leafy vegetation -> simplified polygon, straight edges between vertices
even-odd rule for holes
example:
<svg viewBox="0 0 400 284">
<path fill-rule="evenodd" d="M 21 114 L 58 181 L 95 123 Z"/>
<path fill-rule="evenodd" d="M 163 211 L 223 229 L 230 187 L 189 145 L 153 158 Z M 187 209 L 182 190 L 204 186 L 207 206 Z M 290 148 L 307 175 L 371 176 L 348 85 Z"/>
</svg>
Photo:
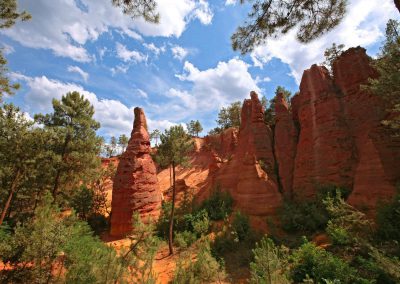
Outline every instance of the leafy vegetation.
<svg viewBox="0 0 400 284">
<path fill-rule="evenodd" d="M 233 200 L 230 194 L 226 191 L 222 192 L 219 185 L 213 191 L 208 199 L 204 200 L 200 206 L 200 208 L 206 210 L 210 219 L 213 220 L 222 220 L 231 214 L 232 210 Z"/>
<path fill-rule="evenodd" d="M 218 118 L 216 121 L 218 126 L 210 131 L 209 134 L 212 135 L 220 133 L 224 130 L 229 128 L 232 127 L 240 127 L 241 117 L 241 107 L 242 103 L 239 101 L 231 103 L 228 107 L 225 107 L 221 108 L 218 114 Z"/>
</svg>

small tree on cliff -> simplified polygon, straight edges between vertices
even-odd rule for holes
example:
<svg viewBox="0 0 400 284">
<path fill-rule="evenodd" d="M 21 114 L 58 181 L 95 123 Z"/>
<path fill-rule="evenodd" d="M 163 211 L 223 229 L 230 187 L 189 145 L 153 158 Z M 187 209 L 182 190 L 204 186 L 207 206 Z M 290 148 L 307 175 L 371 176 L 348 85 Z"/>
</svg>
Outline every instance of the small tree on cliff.
<svg viewBox="0 0 400 284">
<path fill-rule="evenodd" d="M 161 143 L 158 148 L 156 159 L 157 163 L 162 167 L 172 166 L 172 171 L 173 179 L 172 206 L 170 215 L 169 232 L 169 250 L 170 254 L 173 254 L 173 249 L 172 245 L 173 241 L 173 224 L 175 205 L 176 188 L 175 167 L 178 165 L 184 165 L 188 163 L 188 156 L 189 152 L 193 149 L 193 142 L 190 137 L 185 131 L 181 125 L 171 127 L 169 130 L 165 130 L 163 134 L 162 133 L 160 137 Z"/>
<path fill-rule="evenodd" d="M 158 146 L 158 140 L 160 136 L 161 132 L 157 129 L 153 130 L 150 134 L 150 139 L 154 139 L 155 141 L 155 145 Z"/>
<path fill-rule="evenodd" d="M 330 72 L 331 74 L 333 71 L 333 63 L 343 52 L 344 44 L 335 45 L 337 44 L 335 43 L 333 43 L 331 47 L 326 49 L 324 52 L 325 61 L 322 63 Z"/>
<path fill-rule="evenodd" d="M 281 86 L 278 86 L 276 89 L 274 98 L 269 101 L 269 106 L 265 109 L 264 116 L 264 121 L 266 124 L 273 125 L 275 124 L 275 100 L 276 96 L 280 93 L 282 93 L 285 99 L 289 104 L 290 102 L 291 92 Z"/>
<path fill-rule="evenodd" d="M 388 21 L 386 29 L 386 40 L 381 50 L 380 58 L 374 62 L 374 66 L 379 73 L 379 78 L 375 79 L 370 79 L 370 86 L 368 86 L 369 90 L 376 95 L 383 97 L 388 104 L 390 116 L 383 123 L 394 130 L 394 136 L 400 136 L 400 60 L 400 22 L 392 19 Z"/>
<path fill-rule="evenodd" d="M 40 114 L 35 116 L 36 122 L 44 125 L 45 130 L 53 133 L 53 141 L 49 141 L 49 148 L 53 155 L 52 160 L 54 161 L 52 174 L 53 178 L 52 185 L 52 193 L 55 199 L 61 187 L 64 190 L 75 188 L 84 180 L 91 176 L 92 171 L 98 167 L 100 162 L 99 157 L 101 139 L 96 135 L 96 131 L 101 125 L 92 118 L 94 114 L 94 110 L 90 102 L 77 92 L 71 92 L 64 95 L 60 101 L 53 98 L 53 103 L 54 113 L 44 115 Z"/>
<path fill-rule="evenodd" d="M 124 152 L 128 144 L 129 140 L 129 138 L 124 134 L 123 134 L 119 136 L 118 141 L 118 145 L 121 147 L 122 151 L 123 152 Z"/>
<path fill-rule="evenodd" d="M 189 135 L 195 136 L 198 137 L 199 133 L 204 129 L 199 121 L 200 120 L 193 121 L 195 120 L 191 120 L 188 124 L 187 122 L 187 127 Z"/>
</svg>

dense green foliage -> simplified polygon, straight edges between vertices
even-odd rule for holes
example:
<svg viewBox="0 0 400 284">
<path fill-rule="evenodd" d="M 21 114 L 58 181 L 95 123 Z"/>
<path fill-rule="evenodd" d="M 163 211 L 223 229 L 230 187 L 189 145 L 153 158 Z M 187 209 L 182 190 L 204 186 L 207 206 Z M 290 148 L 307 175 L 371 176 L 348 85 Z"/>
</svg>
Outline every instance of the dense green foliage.
<svg viewBox="0 0 400 284">
<path fill-rule="evenodd" d="M 55 199 L 60 195 L 65 196 L 69 195 L 71 190 L 78 188 L 82 181 L 86 181 L 93 175 L 93 171 L 99 167 L 100 163 L 98 156 L 100 152 L 100 138 L 96 135 L 96 131 L 101 125 L 92 118 L 94 114 L 94 108 L 86 98 L 77 92 L 69 92 L 59 100 L 53 99 L 53 106 L 54 112 L 46 115 L 39 114 L 35 115 L 35 120 L 38 124 L 42 124 L 47 132 L 52 134 L 53 143 L 48 146 L 51 152 L 51 158 L 52 162 L 50 182 L 51 186 L 51 191 Z"/>
<path fill-rule="evenodd" d="M 45 194 L 41 205 L 36 208 L 34 217 L 25 225 L 16 225 L 14 232 L 2 230 L 1 238 L 7 242 L 1 242 L 0 253 L 3 262 L 11 266 L 12 270 L 3 270 L 0 275 L 2 282 L 44 283 L 53 282 L 96 283 L 117 278 L 115 271 L 120 268 L 121 264 L 114 250 L 92 236 L 92 232 L 84 222 L 79 221 L 73 216 L 65 218 L 61 217 L 59 210 L 54 204 L 50 194 Z M 66 268 L 65 276 L 60 270 Z"/>
<path fill-rule="evenodd" d="M 188 133 L 189 135 L 198 137 L 199 135 L 203 130 L 203 128 L 199 120 L 191 120 L 188 124 L 187 122 L 187 127 Z"/>
<path fill-rule="evenodd" d="M 232 211 L 233 199 L 230 194 L 226 191 L 222 191 L 218 185 L 210 195 L 208 199 L 204 200 L 200 206 L 200 208 L 206 210 L 210 219 L 213 220 L 222 220 L 226 217 L 230 215 Z"/>
<path fill-rule="evenodd" d="M 378 229 L 377 233 L 380 238 L 384 240 L 394 240 L 400 243 L 400 221 L 399 223 L 400 217 L 400 191 L 395 196 L 391 202 L 385 203 L 380 205 L 377 216 L 377 221 Z"/>
<path fill-rule="evenodd" d="M 349 190 L 331 185 L 317 186 L 317 193 L 315 197 L 302 201 L 300 201 L 295 198 L 292 200 L 285 200 L 282 207 L 279 209 L 278 213 L 282 228 L 289 233 L 305 233 L 310 234 L 323 231 L 325 229 L 329 219 L 329 215 L 323 202 L 324 198 L 328 196 L 335 196 L 337 192 L 346 197 L 350 194 Z"/>
<path fill-rule="evenodd" d="M 256 244 L 256 248 L 253 250 L 254 258 L 254 262 L 250 263 L 251 275 L 250 283 L 256 284 L 261 283 L 269 284 L 290 283 L 287 276 L 288 269 L 287 250 L 283 247 L 280 248 L 276 246 L 272 240 L 265 236 L 261 240 L 260 242 Z"/>
<path fill-rule="evenodd" d="M 293 281 L 298 283 L 301 282 L 308 277 L 315 281 L 315 283 L 323 283 L 324 279 L 329 280 L 338 280 L 342 283 L 350 283 L 351 278 L 354 271 L 345 261 L 335 256 L 323 249 L 317 247 L 312 243 L 306 242 L 295 251 L 294 251 L 290 258 L 290 263 L 291 261 L 293 266 L 291 269 L 290 274 Z"/>
<path fill-rule="evenodd" d="M 177 263 L 174 278 L 171 283 L 177 284 L 181 284 L 188 283 L 192 284 L 211 283 L 219 282 L 225 278 L 225 274 L 223 266 L 213 257 L 211 253 L 209 241 L 205 239 L 198 243 L 198 247 L 196 253 L 196 259 L 194 262 L 192 259 L 190 253 L 179 259 Z"/>
<path fill-rule="evenodd" d="M 384 98 L 388 105 L 390 116 L 382 122 L 394 130 L 394 135 L 396 136 L 400 135 L 400 58 L 400 22 L 395 20 L 389 20 L 386 29 L 386 40 L 381 50 L 381 53 L 378 59 L 374 61 L 374 66 L 379 73 L 379 77 L 375 79 L 370 79 L 370 85 L 366 87 L 373 93 Z"/>
<path fill-rule="evenodd" d="M 210 131 L 209 134 L 212 135 L 220 133 L 224 130 L 229 128 L 232 127 L 240 127 L 241 119 L 241 105 L 242 105 L 240 101 L 238 101 L 230 104 L 229 106 L 221 108 L 218 114 L 218 118 L 216 121 L 218 126 Z"/>
<path fill-rule="evenodd" d="M 290 106 L 291 92 L 281 86 L 278 86 L 275 91 L 275 95 L 269 102 L 268 107 L 267 104 L 268 102 L 263 96 L 262 103 L 265 109 L 264 116 L 264 122 L 267 124 L 272 126 L 275 125 L 275 104 L 276 96 L 279 94 L 283 94 L 284 99 L 285 99 L 289 106 Z"/>
</svg>

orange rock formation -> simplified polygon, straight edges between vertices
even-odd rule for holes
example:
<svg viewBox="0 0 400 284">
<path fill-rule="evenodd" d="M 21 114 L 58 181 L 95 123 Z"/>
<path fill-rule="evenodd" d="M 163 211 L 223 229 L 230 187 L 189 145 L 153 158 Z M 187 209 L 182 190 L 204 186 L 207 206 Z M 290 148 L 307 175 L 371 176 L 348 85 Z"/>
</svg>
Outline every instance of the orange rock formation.
<svg viewBox="0 0 400 284">
<path fill-rule="evenodd" d="M 112 196 L 111 230 L 110 234 L 114 236 L 123 236 L 131 231 L 131 220 L 133 212 L 139 212 L 143 220 L 147 221 L 149 216 L 154 219 L 158 217 L 161 204 L 161 193 L 158 186 L 156 167 L 150 155 L 150 142 L 149 135 L 147 131 L 146 119 L 143 110 L 137 107 L 134 110 L 135 118 L 132 133 L 126 150 L 121 156 L 114 180 Z"/>
</svg>

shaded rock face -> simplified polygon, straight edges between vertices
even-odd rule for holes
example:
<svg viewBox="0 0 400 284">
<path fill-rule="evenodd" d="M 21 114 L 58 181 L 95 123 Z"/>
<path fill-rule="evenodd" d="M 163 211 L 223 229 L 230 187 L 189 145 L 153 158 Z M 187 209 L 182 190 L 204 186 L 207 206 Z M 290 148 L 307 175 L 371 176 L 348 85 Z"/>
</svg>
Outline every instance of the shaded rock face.
<svg viewBox="0 0 400 284">
<path fill-rule="evenodd" d="M 229 159 L 220 164 L 219 170 L 215 173 L 214 185 L 219 184 L 221 188 L 230 192 L 235 201 L 235 208 L 249 215 L 258 215 L 262 216 L 267 215 L 274 214 L 276 208 L 281 205 L 281 195 L 278 189 L 277 179 L 274 168 L 275 163 L 273 151 L 272 139 L 272 131 L 263 121 L 263 115 L 264 111 L 256 93 L 251 91 L 251 99 L 246 99 L 243 104 L 241 115 L 241 125 L 237 139 L 237 145 Z"/>
<path fill-rule="evenodd" d="M 386 117 L 385 106 L 380 98 L 364 91 L 360 86 L 367 83 L 369 78 L 378 76 L 370 65 L 370 60 L 362 47 L 350 49 L 342 54 L 333 65 L 333 79 L 326 68 L 314 65 L 304 72 L 300 86 L 300 93 L 293 97 L 291 103 L 293 120 L 299 125 L 299 135 L 295 152 L 292 188 L 294 195 L 304 199 L 314 195 L 318 185 L 333 184 L 350 188 L 352 192 L 348 201 L 358 207 L 374 209 L 378 200 L 390 199 L 395 194 L 395 181 L 400 179 L 399 163 L 400 159 L 400 140 L 391 137 L 390 132 L 381 125 L 381 121 Z M 290 174 L 287 168 L 293 156 L 292 145 L 296 142 L 290 120 L 285 110 L 284 103 L 279 102 L 276 109 L 278 122 L 275 131 L 275 145 L 282 188 L 286 191 L 285 187 L 290 188 Z M 287 130 L 285 134 L 282 120 L 285 122 Z M 285 160 L 282 157 L 282 152 L 286 152 Z"/>
<path fill-rule="evenodd" d="M 289 110 L 288 104 L 281 93 L 277 95 L 275 102 L 275 118 L 274 141 L 274 148 L 277 165 L 279 171 L 280 183 L 283 193 L 290 198 L 292 197 L 292 188 L 293 178 L 294 162 L 296 154 L 298 132 L 295 126 L 292 115 Z"/>
<path fill-rule="evenodd" d="M 150 142 L 149 135 L 147 131 L 146 118 L 142 109 L 137 107 L 134 111 L 135 118 L 132 133 L 126 150 L 121 156 L 114 180 L 112 196 L 111 235 L 116 236 L 123 236 L 131 231 L 131 220 L 133 212 L 139 212 L 144 222 L 150 217 L 154 219 L 158 217 L 161 204 L 161 193 L 158 187 L 157 174 L 155 165 L 150 155 Z"/>
</svg>

